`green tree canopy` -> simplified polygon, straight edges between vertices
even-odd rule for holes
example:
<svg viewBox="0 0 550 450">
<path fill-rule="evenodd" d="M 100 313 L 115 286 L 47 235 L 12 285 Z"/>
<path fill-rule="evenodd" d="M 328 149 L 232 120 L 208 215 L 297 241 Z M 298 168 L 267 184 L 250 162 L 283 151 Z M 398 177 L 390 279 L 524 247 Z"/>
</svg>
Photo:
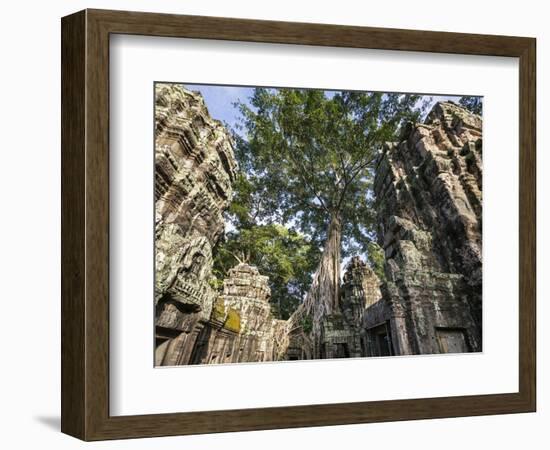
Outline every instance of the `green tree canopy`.
<svg viewBox="0 0 550 450">
<path fill-rule="evenodd" d="M 265 224 L 278 223 L 299 231 L 324 251 L 313 281 L 312 303 L 325 303 L 327 310 L 331 310 L 338 298 L 341 251 L 349 253 L 367 249 L 374 236 L 373 227 L 374 219 L 371 188 L 374 162 L 383 142 L 396 139 L 399 127 L 406 121 L 417 121 L 421 115 L 420 96 L 413 95 L 354 92 L 334 92 L 330 96 L 321 90 L 257 88 L 250 100 L 251 107 L 242 103 L 238 104 L 242 117 L 243 136 L 236 135 L 236 155 L 248 186 L 242 193 L 248 207 L 234 213 L 239 215 L 239 219 Z"/>
<path fill-rule="evenodd" d="M 482 115 L 482 97 L 477 96 L 464 96 L 460 98 L 458 103 L 462 106 L 475 114 Z"/>
<path fill-rule="evenodd" d="M 261 274 L 269 276 L 272 309 L 275 316 L 286 320 L 297 307 L 311 283 L 311 275 L 319 258 L 319 249 L 313 245 L 302 235 L 279 224 L 259 225 L 254 224 L 240 229 L 236 229 L 227 233 L 225 241 L 219 244 L 214 258 L 214 274 L 218 280 L 223 280 L 227 275 L 228 270 L 240 261 L 255 265 L 259 270 Z M 234 208 L 242 207 L 239 203 L 235 202 Z"/>
<path fill-rule="evenodd" d="M 251 200 L 255 205 L 255 217 L 260 220 L 291 224 L 320 245 L 326 240 L 329 221 L 333 215 L 340 215 L 344 226 L 343 232 L 345 249 L 358 250 L 353 244 L 367 245 L 372 239 L 371 225 L 373 221 L 371 188 L 372 178 L 372 164 L 382 143 L 394 139 L 398 127 L 406 120 L 418 120 L 421 111 L 417 104 L 420 96 L 410 95 L 351 92 L 339 92 L 328 98 L 322 90 L 287 89 L 256 89 L 251 99 L 252 108 L 240 103 L 246 137 L 237 137 L 237 158 L 250 183 L 251 189 Z"/>
</svg>

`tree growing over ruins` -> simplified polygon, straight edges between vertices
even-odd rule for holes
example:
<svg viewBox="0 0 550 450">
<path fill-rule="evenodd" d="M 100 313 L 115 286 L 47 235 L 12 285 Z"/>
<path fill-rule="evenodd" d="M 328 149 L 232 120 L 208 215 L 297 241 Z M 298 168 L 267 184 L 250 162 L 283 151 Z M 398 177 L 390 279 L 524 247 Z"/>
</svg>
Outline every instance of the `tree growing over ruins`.
<svg viewBox="0 0 550 450">
<path fill-rule="evenodd" d="M 399 127 L 406 121 L 418 121 L 423 109 L 417 95 L 352 92 L 333 92 L 329 95 L 320 90 L 257 88 L 250 100 L 250 106 L 243 103 L 238 104 L 242 117 L 242 132 L 236 135 L 236 157 L 246 178 L 240 181 L 247 184 L 247 203 L 242 212 L 241 223 L 247 220 L 264 225 L 278 223 L 301 233 L 322 251 L 305 302 L 306 306 L 316 304 L 318 313 L 331 313 L 337 306 L 339 295 L 339 280 L 342 255 L 372 248 L 374 220 L 371 189 L 373 178 L 373 164 L 383 142 L 396 139 Z"/>
<path fill-rule="evenodd" d="M 263 225 L 253 224 L 246 227 L 229 231 L 217 249 L 214 264 L 214 274 L 219 281 L 226 278 L 229 270 L 237 262 L 249 263 L 257 267 L 261 274 L 268 276 L 271 290 L 271 297 L 270 302 L 274 316 L 285 321 L 295 310 L 308 289 L 311 282 L 311 274 L 314 270 L 320 251 L 301 233 L 278 224 L 269 224 Z"/>
</svg>

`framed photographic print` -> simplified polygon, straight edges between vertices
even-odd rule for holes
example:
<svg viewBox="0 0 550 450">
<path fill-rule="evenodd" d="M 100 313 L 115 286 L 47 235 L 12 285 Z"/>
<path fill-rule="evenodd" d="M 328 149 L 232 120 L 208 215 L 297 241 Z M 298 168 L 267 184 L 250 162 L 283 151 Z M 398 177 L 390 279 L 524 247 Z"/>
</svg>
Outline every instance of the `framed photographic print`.
<svg viewBox="0 0 550 450">
<path fill-rule="evenodd" d="M 535 278 L 535 38 L 526 38 L 96 10 L 87 10 L 62 18 L 62 431 L 85 440 L 94 440 L 373 422 L 536 411 Z"/>
</svg>

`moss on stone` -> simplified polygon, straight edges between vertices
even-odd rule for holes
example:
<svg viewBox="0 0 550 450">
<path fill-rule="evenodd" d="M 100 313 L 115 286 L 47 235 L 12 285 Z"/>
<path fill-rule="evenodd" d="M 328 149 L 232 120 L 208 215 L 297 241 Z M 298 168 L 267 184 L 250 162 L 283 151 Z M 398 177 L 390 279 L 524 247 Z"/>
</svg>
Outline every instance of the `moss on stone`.
<svg viewBox="0 0 550 450">
<path fill-rule="evenodd" d="M 213 306 L 211 315 L 211 319 L 221 322 L 223 322 L 223 327 L 228 330 L 238 333 L 240 332 L 241 319 L 239 314 L 236 310 L 232 309 L 226 310 L 224 301 L 222 298 L 218 298 Z"/>
<path fill-rule="evenodd" d="M 238 312 L 232 309 L 230 309 L 227 315 L 226 322 L 225 320 L 224 327 L 225 329 L 239 333 L 240 331 L 240 316 Z"/>
<path fill-rule="evenodd" d="M 211 315 L 212 319 L 220 321 L 223 321 L 225 316 L 225 306 L 224 301 L 220 298 L 218 298 L 215 302 L 213 306 Z"/>
</svg>

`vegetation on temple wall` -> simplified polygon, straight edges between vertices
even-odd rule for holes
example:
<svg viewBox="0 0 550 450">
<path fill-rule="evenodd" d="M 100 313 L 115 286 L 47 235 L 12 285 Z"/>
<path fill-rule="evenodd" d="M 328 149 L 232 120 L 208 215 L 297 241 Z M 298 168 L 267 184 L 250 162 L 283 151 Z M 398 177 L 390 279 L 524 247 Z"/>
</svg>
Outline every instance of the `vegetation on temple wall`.
<svg viewBox="0 0 550 450">
<path fill-rule="evenodd" d="M 268 276 L 270 281 L 272 310 L 276 318 L 286 319 L 297 307 L 311 283 L 311 274 L 318 259 L 319 249 L 311 244 L 306 237 L 295 231 L 278 224 L 256 225 L 251 222 L 238 229 L 228 232 L 224 241 L 219 244 L 216 250 L 215 255 L 213 272 L 217 280 L 222 280 L 227 277 L 228 270 L 239 262 L 245 262 L 256 266 L 261 274 Z"/>
<path fill-rule="evenodd" d="M 214 303 L 211 315 L 212 319 L 219 321 L 223 321 L 225 317 L 225 307 L 224 303 L 222 299 L 218 298 Z"/>
<path fill-rule="evenodd" d="M 368 258 L 371 267 L 376 274 L 380 280 L 385 281 L 386 279 L 384 269 L 384 264 L 385 260 L 384 251 L 378 244 L 374 242 L 370 242 L 367 246 L 367 250 Z"/>
<path fill-rule="evenodd" d="M 211 318 L 219 322 L 223 322 L 223 327 L 228 330 L 233 331 L 237 333 L 240 332 L 240 316 L 238 312 L 233 309 L 226 309 L 224 302 L 220 297 L 215 302 L 212 309 Z"/>
<path fill-rule="evenodd" d="M 226 319 L 224 323 L 224 328 L 239 333 L 240 331 L 241 324 L 240 323 L 240 316 L 238 312 L 232 309 L 229 309 L 227 313 Z"/>
<path fill-rule="evenodd" d="M 313 322 L 311 316 L 307 315 L 305 316 L 304 316 L 300 322 L 300 325 L 302 329 L 305 333 L 310 333 L 312 330 L 313 326 Z"/>
</svg>

